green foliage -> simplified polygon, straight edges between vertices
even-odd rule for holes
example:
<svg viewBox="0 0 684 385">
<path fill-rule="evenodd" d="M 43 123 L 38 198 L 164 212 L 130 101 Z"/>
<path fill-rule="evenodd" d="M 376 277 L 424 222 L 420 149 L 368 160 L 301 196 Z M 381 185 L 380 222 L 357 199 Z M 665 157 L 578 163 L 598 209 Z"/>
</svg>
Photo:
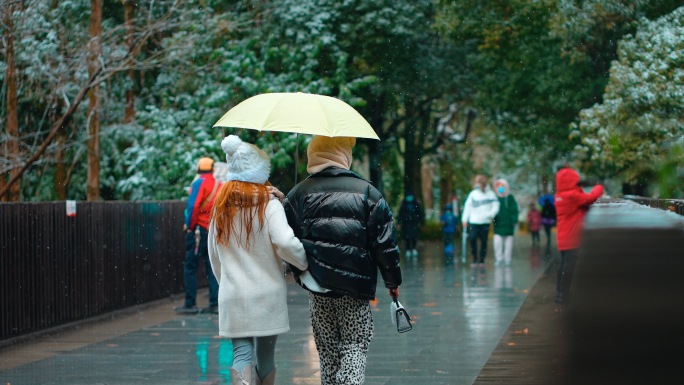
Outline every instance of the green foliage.
<svg viewBox="0 0 684 385">
<path fill-rule="evenodd" d="M 474 103 L 477 109 L 483 112 L 481 116 L 493 130 L 488 144 L 498 147 L 499 152 L 511 157 L 507 164 L 516 168 L 530 164 L 531 168 L 536 168 L 538 162 L 547 163 L 572 149 L 567 133 L 567 127 L 581 108 L 591 105 L 602 88 L 603 81 L 586 62 L 572 62 L 561 55 L 561 40 L 550 34 L 549 25 L 558 10 L 556 1 L 535 1 L 513 0 L 492 2 L 464 1 L 442 1 L 438 18 L 438 25 L 441 31 L 452 38 L 464 42 L 470 49 L 467 57 L 468 67 L 473 73 L 473 86 L 476 91 Z M 520 157 L 526 160 L 524 164 L 515 163 Z"/>
<path fill-rule="evenodd" d="M 674 146 L 660 165 L 658 172 L 658 179 L 660 191 L 660 197 L 665 198 L 673 198 L 684 199 L 684 162 L 681 161 L 684 159 L 684 143 L 680 143 Z"/>
<path fill-rule="evenodd" d="M 441 227 L 440 222 L 436 221 L 426 221 L 420 231 L 419 239 L 423 241 L 442 241 L 442 231 Z"/>
<path fill-rule="evenodd" d="M 473 170 L 472 145 L 490 147 L 491 159 L 515 169 L 538 170 L 558 157 L 565 156 L 576 143 L 590 166 L 609 175 L 644 158 L 652 171 L 667 146 L 675 146 L 680 130 L 680 45 L 667 41 L 665 33 L 630 38 L 620 47 L 622 53 L 612 72 L 604 103 L 588 108 L 600 100 L 608 78 L 608 63 L 616 57 L 616 43 L 624 34 L 652 26 L 639 18 L 661 16 L 680 4 L 674 0 L 603 1 L 595 0 L 507 0 L 490 2 L 473 0 L 289 0 L 275 1 L 158 0 L 138 3 L 135 36 L 152 35 L 136 56 L 134 81 L 123 70 L 111 73 L 101 85 L 101 186 L 103 199 L 182 199 L 195 173 L 196 158 L 207 155 L 222 161 L 219 143 L 224 134 L 235 133 L 265 149 L 273 157 L 272 183 L 286 190 L 306 175 L 303 155 L 308 137 L 211 128 L 224 112 L 248 97 L 262 92 L 299 91 L 333 95 L 351 104 L 372 121 L 382 138 L 379 165 L 386 177 L 381 184 L 393 208 L 404 191 L 401 142 L 407 132 L 415 135 L 419 158 L 428 157 L 439 164 L 440 175 L 449 179 L 448 187 L 468 191 Z M 22 160 L 2 159 L 2 170 L 8 170 L 13 161 L 25 161 L 35 150 L 87 80 L 88 17 L 91 4 L 86 0 L 52 1 L 25 0 L 14 16 Z M 22 178 L 22 194 L 27 201 L 59 199 L 53 188 L 58 169 L 68 171 L 67 199 L 84 199 L 86 177 L 87 103 L 83 103 L 43 156 Z M 432 149 L 439 136 L 434 125 L 452 103 L 478 108 L 477 136 L 466 145 L 450 143 Z M 110 70 L 127 50 L 122 7 L 119 2 L 105 3 L 102 63 Z M 132 88 L 135 92 L 135 121 L 124 124 L 125 95 Z M 568 139 L 568 125 L 584 107 L 584 112 L 572 138 Z M 370 154 L 362 144 L 354 153 L 359 158 Z M 0 56 L 0 79 L 4 81 L 6 63 Z M 297 143 L 299 147 L 298 170 L 294 169 Z M 679 38 L 679 28 L 671 33 Z"/>
<path fill-rule="evenodd" d="M 628 36 L 620 42 L 617 59 L 611 67 L 611 75 L 602 103 L 581 111 L 579 123 L 573 125 L 573 134 L 582 141 L 576 149 L 585 162 L 585 167 L 609 178 L 621 172 L 627 181 L 635 179 L 641 175 L 656 170 L 658 164 L 684 136 L 684 121 L 682 113 L 684 109 L 684 57 L 681 53 L 684 48 L 684 7 L 654 21 L 643 20 L 636 34 Z"/>
<path fill-rule="evenodd" d="M 646 18 L 653 19 L 669 13 L 681 5 L 681 1 L 677 0 L 560 0 L 558 10 L 551 21 L 551 33 L 562 40 L 562 52 L 574 61 L 589 61 L 602 73 L 609 69 L 611 61 L 616 58 L 617 44 L 624 35 L 633 34 L 636 30 L 639 19 Z"/>
</svg>

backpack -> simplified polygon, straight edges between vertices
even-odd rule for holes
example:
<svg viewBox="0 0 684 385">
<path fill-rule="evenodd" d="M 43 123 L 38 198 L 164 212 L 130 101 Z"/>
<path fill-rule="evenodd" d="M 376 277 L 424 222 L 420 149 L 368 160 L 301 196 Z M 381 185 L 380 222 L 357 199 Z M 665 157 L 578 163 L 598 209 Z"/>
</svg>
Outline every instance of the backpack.
<svg viewBox="0 0 684 385">
<path fill-rule="evenodd" d="M 546 200 L 542 208 L 541 214 L 543 218 L 552 219 L 556 220 L 556 210 L 554 204 L 552 203 L 548 200 Z"/>
</svg>

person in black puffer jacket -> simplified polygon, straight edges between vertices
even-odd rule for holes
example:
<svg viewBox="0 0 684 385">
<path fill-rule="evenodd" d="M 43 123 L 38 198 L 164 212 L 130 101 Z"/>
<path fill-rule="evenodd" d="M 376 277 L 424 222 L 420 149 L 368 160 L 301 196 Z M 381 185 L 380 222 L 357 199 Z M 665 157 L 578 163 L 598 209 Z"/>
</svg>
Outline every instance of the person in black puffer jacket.
<svg viewBox="0 0 684 385">
<path fill-rule="evenodd" d="M 372 314 L 369 301 L 375 298 L 378 269 L 391 296 L 397 296 L 401 280 L 400 259 L 396 232 L 391 210 L 379 191 L 350 169 L 355 138 L 314 136 L 307 149 L 309 177 L 295 186 L 288 194 L 284 204 L 288 222 L 304 246 L 309 264 L 309 269 L 303 272 L 291 266 L 297 282 L 308 291 L 313 331 L 320 359 L 322 384 L 362 384 L 365 378 L 366 356 L 373 332 Z"/>
</svg>

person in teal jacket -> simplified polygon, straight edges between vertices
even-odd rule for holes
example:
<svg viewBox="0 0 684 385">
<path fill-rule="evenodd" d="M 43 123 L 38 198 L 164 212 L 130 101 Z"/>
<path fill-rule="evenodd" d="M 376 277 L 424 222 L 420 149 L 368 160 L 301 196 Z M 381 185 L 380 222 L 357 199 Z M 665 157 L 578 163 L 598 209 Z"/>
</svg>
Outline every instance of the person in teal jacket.
<svg viewBox="0 0 684 385">
<path fill-rule="evenodd" d="M 513 237 L 518 220 L 519 210 L 518 205 L 514 197 L 510 192 L 509 184 L 504 179 L 499 179 L 494 182 L 494 191 L 498 198 L 499 202 L 499 211 L 494 220 L 494 237 L 493 241 L 495 258 L 495 264 L 500 265 L 504 263 L 509 266 L 512 259 Z"/>
</svg>

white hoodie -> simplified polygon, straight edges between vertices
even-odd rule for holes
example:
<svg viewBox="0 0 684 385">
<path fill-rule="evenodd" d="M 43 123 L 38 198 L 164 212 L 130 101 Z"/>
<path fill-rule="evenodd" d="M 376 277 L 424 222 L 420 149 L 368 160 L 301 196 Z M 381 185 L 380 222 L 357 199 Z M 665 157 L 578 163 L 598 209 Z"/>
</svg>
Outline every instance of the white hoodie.
<svg viewBox="0 0 684 385">
<path fill-rule="evenodd" d="M 462 217 L 462 223 L 467 224 L 489 224 L 499 211 L 499 200 L 495 194 L 487 184 L 484 193 L 479 186 L 472 190 L 468 196 L 464 205 Z"/>
</svg>

